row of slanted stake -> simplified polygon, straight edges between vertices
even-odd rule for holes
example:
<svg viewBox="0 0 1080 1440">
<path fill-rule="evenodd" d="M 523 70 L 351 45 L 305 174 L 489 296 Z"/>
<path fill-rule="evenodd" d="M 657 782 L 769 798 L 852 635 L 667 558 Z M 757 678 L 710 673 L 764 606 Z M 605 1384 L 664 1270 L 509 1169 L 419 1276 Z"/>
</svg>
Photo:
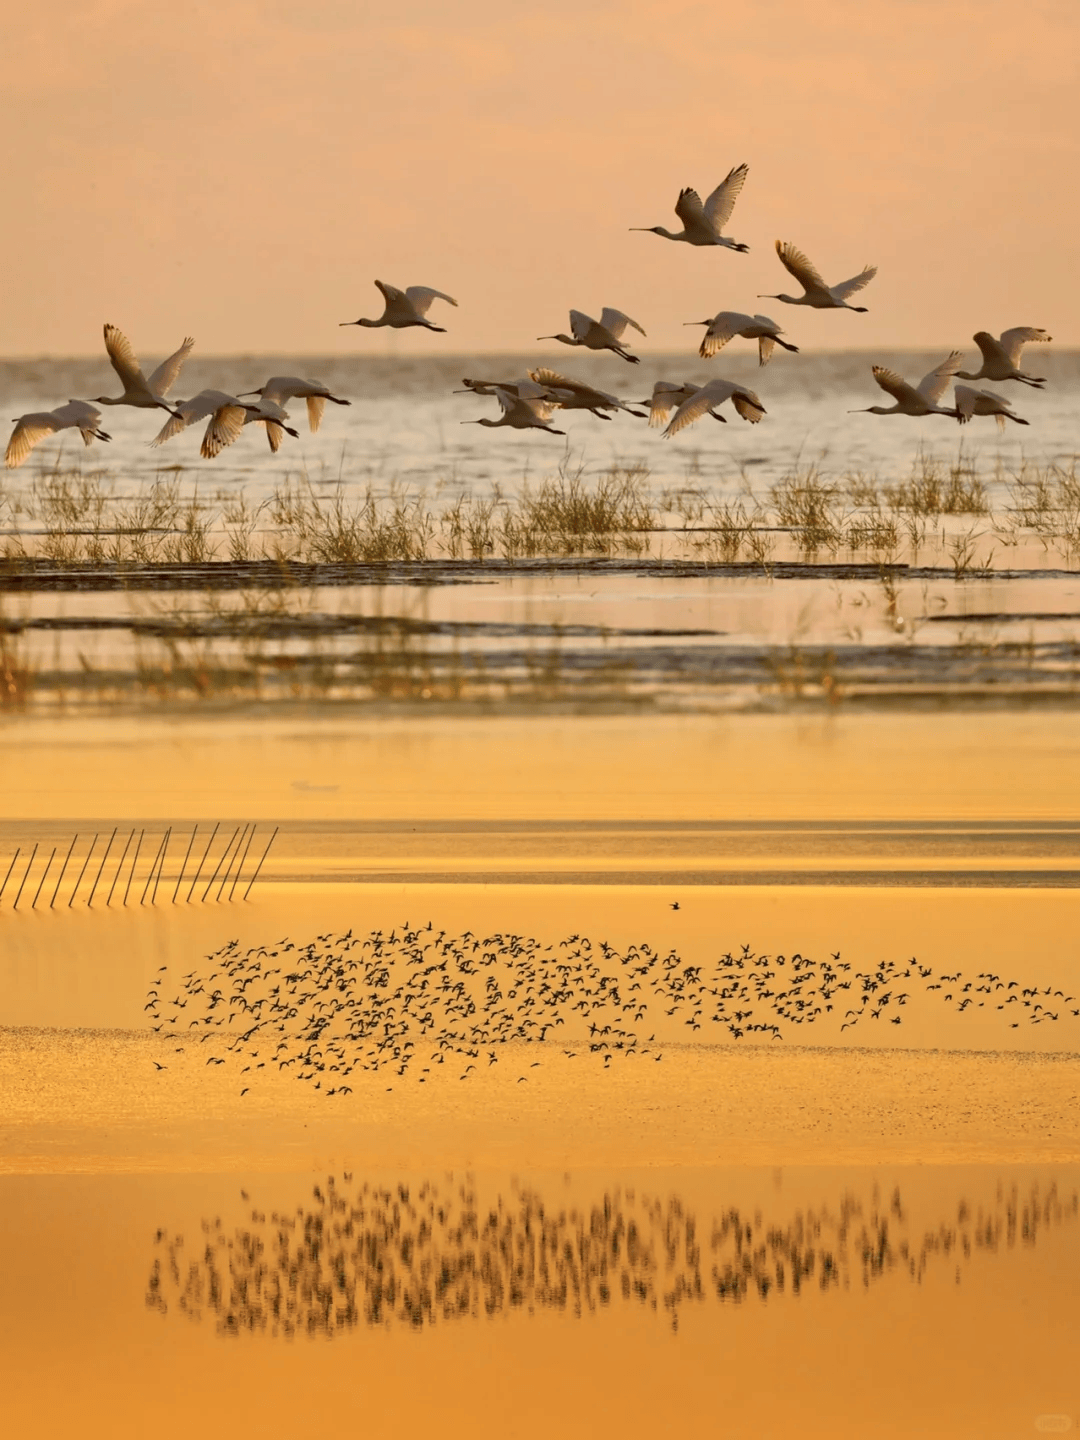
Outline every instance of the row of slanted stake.
<svg viewBox="0 0 1080 1440">
<path fill-rule="evenodd" d="M 91 908 L 100 886 L 107 909 L 116 897 L 119 906 L 131 904 L 156 904 L 173 831 L 169 826 L 159 841 L 146 875 L 141 877 L 141 894 L 136 876 L 140 853 L 150 854 L 146 830 L 131 829 L 110 879 L 104 874 L 120 829 L 115 827 L 95 868 L 91 863 L 103 832 L 96 832 L 83 859 L 71 864 L 79 836 L 76 832 L 63 857 L 54 884 L 46 885 L 55 860 L 63 847 L 54 847 L 31 888 L 27 885 L 40 849 L 44 855 L 44 845 L 34 842 L 24 868 L 18 863 L 26 847 L 17 847 L 0 884 L 0 909 L 10 881 L 15 892 L 11 908 L 16 911 L 24 894 L 34 894 L 28 908 L 54 908 L 59 904 L 73 907 L 85 878 L 90 882 L 85 902 Z M 276 826 L 258 860 L 252 851 L 256 824 L 237 825 L 211 869 L 211 855 L 221 824 L 214 825 L 205 844 L 196 845 L 200 827 L 192 828 L 170 898 L 168 882 L 161 897 L 173 903 L 206 903 L 216 883 L 215 901 L 233 900 L 246 877 L 239 899 L 246 901 L 279 831 Z M 60 889 L 69 870 L 76 878 L 65 902 Z M 181 894 L 193 856 L 197 859 L 185 892 Z M 254 866 L 245 878 L 249 855 Z M 196 891 L 205 874 L 209 877 L 198 893 Z"/>
</svg>

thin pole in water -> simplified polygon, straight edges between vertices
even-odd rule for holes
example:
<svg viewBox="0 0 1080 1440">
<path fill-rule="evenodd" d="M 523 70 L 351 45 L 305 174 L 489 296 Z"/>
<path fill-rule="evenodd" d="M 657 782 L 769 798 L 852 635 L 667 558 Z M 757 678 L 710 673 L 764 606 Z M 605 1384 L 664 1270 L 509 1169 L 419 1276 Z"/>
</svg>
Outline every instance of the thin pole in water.
<svg viewBox="0 0 1080 1440">
<path fill-rule="evenodd" d="M 212 844 L 220 825 L 220 822 L 216 822 L 212 831 L 205 851 L 202 858 L 199 863 L 194 877 L 191 883 L 185 903 L 190 903 L 192 895 L 202 869 L 210 852 Z"/>
<path fill-rule="evenodd" d="M 4 880 L 3 885 L 0 885 L 0 900 L 2 900 L 2 896 L 6 887 L 6 885 L 21 851 L 21 847 L 17 847 Z"/>
<path fill-rule="evenodd" d="M 231 902 L 244 865 L 253 840 L 256 827 L 253 823 L 244 853 L 230 889 L 229 901 Z"/>
<path fill-rule="evenodd" d="M 106 903 L 107 909 L 111 904 L 111 899 L 121 872 L 124 861 L 129 847 L 134 836 L 134 830 L 133 828 L 128 837 L 109 891 Z"/>
<path fill-rule="evenodd" d="M 14 901 L 13 909 L 17 910 L 18 904 L 36 854 L 38 848 L 38 842 L 35 842 L 28 864 Z"/>
<path fill-rule="evenodd" d="M 220 901 L 223 890 L 228 880 L 233 861 L 239 856 L 240 849 L 244 842 L 244 837 L 247 832 L 247 824 L 245 821 L 236 849 L 227 866 L 218 891 L 215 898 L 216 901 Z"/>
<path fill-rule="evenodd" d="M 92 907 L 92 900 L 106 863 L 108 855 L 111 850 L 111 846 L 116 836 L 118 827 L 115 827 L 109 840 L 88 898 L 88 908 Z"/>
<path fill-rule="evenodd" d="M 161 855 L 163 847 L 167 841 L 168 836 L 168 832 L 166 832 L 153 861 L 147 876 L 142 895 L 139 903 L 141 907 L 145 902 L 147 893 L 152 879 L 153 879 L 157 865 L 158 859 Z"/>
<path fill-rule="evenodd" d="M 32 904 L 32 909 L 36 909 L 36 905 L 44 883 L 56 854 L 56 848 L 54 847 L 49 859 L 40 879 Z"/>
<path fill-rule="evenodd" d="M 239 832 L 239 826 L 234 831 L 232 837 L 228 843 L 225 850 L 219 860 L 214 872 L 203 893 L 201 901 L 205 902 L 209 891 L 215 880 L 223 862 Z"/>
<path fill-rule="evenodd" d="M 156 904 L 156 897 L 159 883 L 162 876 L 168 846 L 171 836 L 171 825 L 167 830 L 163 842 L 161 856 L 161 860 L 158 871 L 151 900 L 152 905 Z"/>
<path fill-rule="evenodd" d="M 134 876 L 138 858 L 142 842 L 145 835 L 145 830 L 141 830 L 135 849 L 132 864 L 124 894 L 123 906 L 126 907 L 128 900 L 128 896 Z"/>
<path fill-rule="evenodd" d="M 181 885 L 185 869 L 192 850 L 197 833 L 197 823 L 193 830 L 177 881 L 173 897 L 171 903 L 176 904 L 179 890 Z"/>
<path fill-rule="evenodd" d="M 246 900 L 251 889 L 261 870 L 263 864 L 268 855 L 272 845 L 280 827 L 276 827 L 271 836 L 265 851 L 254 872 L 243 895 L 242 900 Z"/>
<path fill-rule="evenodd" d="M 56 884 L 49 908 L 53 908 L 55 903 L 62 880 L 76 843 L 78 838 L 78 832 L 74 836 L 63 864 Z"/>
<path fill-rule="evenodd" d="M 96 845 L 100 832 L 94 834 L 92 843 L 79 874 L 74 888 L 68 902 L 68 908 L 71 908 L 80 884 Z"/>
</svg>

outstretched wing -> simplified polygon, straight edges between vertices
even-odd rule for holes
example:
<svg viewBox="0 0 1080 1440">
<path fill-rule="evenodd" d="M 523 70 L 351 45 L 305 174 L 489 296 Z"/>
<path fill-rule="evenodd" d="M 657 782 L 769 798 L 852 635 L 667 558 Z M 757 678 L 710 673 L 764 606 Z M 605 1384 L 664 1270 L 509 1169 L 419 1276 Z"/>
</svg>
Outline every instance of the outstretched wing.
<svg viewBox="0 0 1080 1440">
<path fill-rule="evenodd" d="M 145 386 L 146 382 L 137 359 L 127 337 L 116 327 L 110 324 L 104 324 L 104 340 L 109 359 L 126 390 Z"/>
<path fill-rule="evenodd" d="M 188 404 L 179 408 L 177 412 L 169 417 L 156 436 L 148 443 L 156 448 L 183 431 L 190 424 L 202 416 L 191 411 Z"/>
<path fill-rule="evenodd" d="M 766 411 L 756 394 L 748 389 L 734 391 L 731 398 L 733 406 L 743 420 L 756 424 L 761 420 Z"/>
<path fill-rule="evenodd" d="M 705 333 L 698 353 L 704 358 L 711 358 L 744 328 L 751 317 L 735 312 L 721 312 L 714 317 Z"/>
<path fill-rule="evenodd" d="M 666 423 L 670 412 L 699 387 L 691 385 L 677 385 L 671 382 L 657 381 L 654 385 L 652 396 L 650 401 L 649 428 L 658 428 Z"/>
<path fill-rule="evenodd" d="M 962 424 L 968 423 L 974 414 L 979 392 L 970 387 L 958 384 L 954 388 L 954 398 L 958 422 Z"/>
<path fill-rule="evenodd" d="M 948 387 L 950 381 L 960 368 L 963 361 L 962 351 L 953 351 L 940 365 L 923 377 L 916 390 L 931 404 L 938 405 Z"/>
<path fill-rule="evenodd" d="M 638 323 L 623 313 L 610 307 L 604 307 L 600 319 L 600 325 L 607 330 L 617 340 L 621 338 L 628 326 L 632 327 L 644 336 L 646 333 Z"/>
<path fill-rule="evenodd" d="M 572 336 L 582 342 L 596 323 L 593 318 L 580 311 L 571 309 L 569 315 Z"/>
<path fill-rule="evenodd" d="M 901 404 L 913 404 L 917 407 L 924 396 L 895 372 L 883 366 L 872 366 L 872 373 L 877 385 Z"/>
<path fill-rule="evenodd" d="M 803 287 L 808 292 L 828 292 L 828 288 L 820 274 L 806 255 L 794 245 L 777 240 L 775 243 L 778 256 L 784 266 Z"/>
<path fill-rule="evenodd" d="M 546 367 L 538 367 L 527 372 L 529 379 L 537 385 L 546 389 L 551 388 L 560 388 L 575 392 L 585 390 L 589 388 L 560 374 Z"/>
<path fill-rule="evenodd" d="M 711 410 L 716 401 L 716 396 L 708 393 L 706 388 L 701 388 L 685 399 L 679 406 L 674 416 L 664 431 L 664 438 L 670 438 L 683 429 L 693 424 Z"/>
<path fill-rule="evenodd" d="M 1000 344 L 1014 369 L 1018 366 L 1024 345 L 1032 342 L 1047 343 L 1053 339 L 1044 329 L 1020 326 L 1011 328 L 1003 332 L 1000 338 Z"/>
<path fill-rule="evenodd" d="M 744 163 L 733 168 L 722 183 L 711 193 L 705 203 L 704 214 L 710 226 L 719 234 L 730 219 L 736 201 L 745 182 L 748 172 L 748 165 Z"/>
<path fill-rule="evenodd" d="M 326 407 L 326 397 L 317 395 L 308 395 L 306 401 L 310 432 L 314 433 L 318 431 Z"/>
<path fill-rule="evenodd" d="M 675 207 L 675 213 L 687 230 L 708 228 L 703 204 L 697 191 L 689 187 L 681 190 Z"/>
<path fill-rule="evenodd" d="M 224 405 L 214 413 L 204 435 L 200 451 L 203 458 L 214 458 L 220 451 L 233 443 L 242 432 L 249 412 L 244 405 Z"/>
<path fill-rule="evenodd" d="M 409 286 L 404 293 L 406 297 L 418 315 L 425 316 L 435 299 L 441 299 L 456 307 L 458 302 L 448 295 L 435 289 L 422 286 Z"/>
<path fill-rule="evenodd" d="M 38 443 L 61 428 L 55 416 L 48 412 L 39 412 L 25 415 L 18 420 L 8 443 L 5 454 L 5 467 L 15 469 L 24 462 Z"/>
<path fill-rule="evenodd" d="M 877 274 L 877 266 L 867 266 L 859 274 L 832 287 L 831 293 L 837 300 L 845 300 L 865 287 Z"/>
<path fill-rule="evenodd" d="M 185 338 L 180 348 L 153 371 L 147 383 L 154 396 L 165 397 L 176 381 L 184 362 L 194 346 L 195 340 L 190 336 Z"/>
</svg>

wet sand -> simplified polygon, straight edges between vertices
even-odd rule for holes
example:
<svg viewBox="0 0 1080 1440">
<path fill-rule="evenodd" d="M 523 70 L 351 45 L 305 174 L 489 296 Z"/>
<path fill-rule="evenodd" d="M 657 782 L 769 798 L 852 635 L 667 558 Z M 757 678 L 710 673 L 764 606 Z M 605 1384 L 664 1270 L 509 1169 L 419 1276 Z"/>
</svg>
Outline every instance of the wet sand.
<svg viewBox="0 0 1080 1440">
<path fill-rule="evenodd" d="M 1080 1417 L 1073 1352 L 1080 1172 L 1080 1020 L 1014 1031 L 998 1015 L 957 1012 L 924 991 L 895 1034 L 792 1036 L 768 1045 L 663 1036 L 663 1059 L 566 1055 L 561 1046 L 511 1044 L 470 1080 L 367 1077 L 333 1098 L 284 1075 L 254 1085 L 151 1032 L 142 1006 L 155 973 L 183 976 L 231 939 L 246 946 L 411 925 L 536 936 L 545 945 L 583 934 L 705 962 L 728 949 L 844 958 L 864 968 L 917 956 L 930 967 L 1076 990 L 1077 741 L 1059 717 L 1004 712 L 977 715 L 367 722 L 362 717 L 10 724 L 4 738 L 4 854 L 25 840 L 129 824 L 256 820 L 282 837 L 249 901 L 27 912 L 1 905 L 0 1210 L 10 1255 L 0 1311 L 11 1419 L 38 1433 L 183 1434 L 357 1422 L 406 1434 L 656 1433 L 678 1421 L 694 1433 L 984 1437 L 1037 1433 L 1050 1416 Z M 322 1321 L 287 1338 L 230 1297 L 252 1236 L 275 1254 L 276 1221 L 299 1208 L 343 1263 Z M 399 1284 L 378 1315 L 347 1320 L 370 1227 Z M 423 1295 L 454 1254 L 453 1273 L 504 1276 L 416 1319 L 402 1295 Z M 575 1278 L 537 1271 L 535 1207 L 522 1194 L 539 1195 Z M 423 1207 L 466 1186 L 479 1229 L 422 1229 Z M 187 1248 L 179 1282 L 148 1289 L 154 1263 L 181 1234 Z M 745 1217 L 747 1265 L 731 1256 L 733 1210 Z M 815 1257 L 796 1291 L 790 1245 L 800 1224 L 798 1255 Z M 631 1260 L 624 1229 L 632 1216 L 645 1248 Z M 204 1268 L 220 1250 L 221 1303 Z M 374 1221 L 362 1186 L 387 1194 Z"/>
</svg>

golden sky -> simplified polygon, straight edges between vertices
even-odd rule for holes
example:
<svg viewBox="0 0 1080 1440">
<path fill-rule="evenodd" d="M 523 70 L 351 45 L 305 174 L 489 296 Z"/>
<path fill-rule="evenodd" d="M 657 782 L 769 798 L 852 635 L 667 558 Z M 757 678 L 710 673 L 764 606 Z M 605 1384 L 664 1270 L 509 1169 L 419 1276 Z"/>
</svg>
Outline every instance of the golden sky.
<svg viewBox="0 0 1080 1440">
<path fill-rule="evenodd" d="M 1080 118 L 1075 85 L 1080 9 L 1074 0 L 746 0 L 738 6 L 687 0 L 548 0 L 543 6 L 467 0 L 407 0 L 385 7 L 345 0 L 194 0 L 178 8 L 127 0 L 39 0 L 7 15 L 3 83 L 10 117 L 0 136 L 8 199 L 0 247 L 6 293 L 0 354 L 96 353 L 104 320 L 119 324 L 149 358 L 194 333 L 202 353 L 538 350 L 534 337 L 567 327 L 567 309 L 623 308 L 649 332 L 643 350 L 688 350 L 698 337 L 680 325 L 728 308 L 772 314 L 804 348 L 967 346 L 974 330 L 1036 324 L 1067 345 L 1080 344 L 1080 303 L 1074 277 Z M 707 193 L 739 161 L 751 169 L 728 232 L 751 245 L 750 255 L 695 248 L 628 231 L 629 225 L 678 227 L 671 209 L 682 185 Z M 863 296 L 869 315 L 806 312 L 755 296 L 793 287 L 772 250 L 777 237 L 803 247 L 832 284 L 875 262 L 881 272 Z M 447 336 L 337 329 L 337 321 L 381 313 L 373 279 L 435 286 L 457 297 Z"/>
</svg>

